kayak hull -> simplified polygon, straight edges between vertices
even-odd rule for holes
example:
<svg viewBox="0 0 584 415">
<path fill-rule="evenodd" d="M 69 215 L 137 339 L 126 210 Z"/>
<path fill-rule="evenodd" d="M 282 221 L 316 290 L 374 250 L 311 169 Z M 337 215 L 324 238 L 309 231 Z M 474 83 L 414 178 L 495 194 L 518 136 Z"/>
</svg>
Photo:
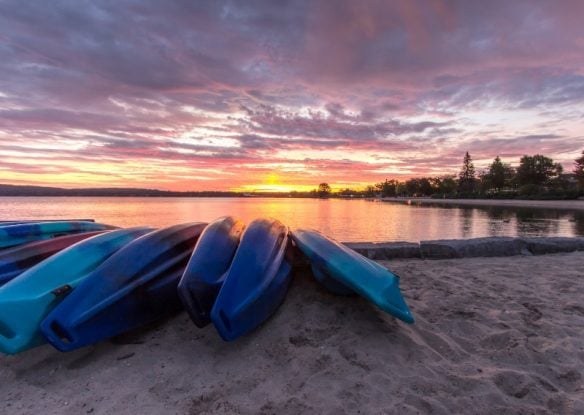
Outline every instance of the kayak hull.
<svg viewBox="0 0 584 415">
<path fill-rule="evenodd" d="M 91 237 L 77 243 L 45 260 L 29 269 L 0 288 L 0 352 L 8 354 L 14 354 L 39 345 L 46 342 L 39 330 L 39 325 L 48 313 L 57 305 L 92 271 L 124 245 L 150 231 L 150 228 L 134 228 L 113 231 Z"/>
<path fill-rule="evenodd" d="M 196 326 L 202 328 L 211 322 L 210 313 L 234 256 L 240 240 L 241 235 L 245 227 L 244 223 L 231 217 L 220 218 L 209 224 L 201 235 L 178 285 L 178 294 L 187 312 Z"/>
<path fill-rule="evenodd" d="M 41 331 L 50 343 L 60 351 L 68 351 L 106 339 L 180 311 L 182 306 L 177 293 L 177 286 L 196 243 L 206 224 L 200 223 L 194 223 L 173 226 L 156 231 L 137 239 L 120 250 L 86 278 L 68 297 L 45 318 L 41 325 Z"/>
<path fill-rule="evenodd" d="M 243 234 L 231 265 L 228 271 L 211 312 L 211 319 L 220 336 L 228 342 L 252 331 L 264 322 L 274 313 L 285 298 L 291 279 L 291 269 L 290 260 L 286 256 L 289 241 L 288 228 L 276 220 L 268 219 L 262 219 L 251 222 Z"/>
<path fill-rule="evenodd" d="M 399 277 L 392 273 L 387 269 L 317 231 L 298 229 L 292 232 L 292 239 L 301 252 L 307 257 L 311 264 L 315 278 L 327 288 L 338 294 L 346 294 L 351 291 L 364 297 L 384 311 L 408 323 L 414 323 L 414 318 L 399 289 Z"/>
</svg>

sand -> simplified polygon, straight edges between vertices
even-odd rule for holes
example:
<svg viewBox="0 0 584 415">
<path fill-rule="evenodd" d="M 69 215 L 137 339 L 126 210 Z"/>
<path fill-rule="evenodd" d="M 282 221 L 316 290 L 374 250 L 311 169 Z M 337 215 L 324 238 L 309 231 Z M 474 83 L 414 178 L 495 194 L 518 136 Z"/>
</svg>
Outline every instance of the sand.
<svg viewBox="0 0 584 415">
<path fill-rule="evenodd" d="M 335 297 L 317 286 L 307 271 L 298 272 L 284 306 L 260 330 L 234 343 L 222 342 L 211 326 L 199 331 L 184 313 L 154 327 L 64 355 L 45 346 L 14 357 L 0 356 L 0 413 L 21 414 L 205 414 L 289 414 L 312 413 L 335 414 L 428 413 L 511 414 L 584 414 L 584 252 L 529 257 L 479 258 L 444 260 L 402 260 L 385 263 L 402 276 L 402 289 L 418 321 L 412 327 L 401 323 L 358 298 Z"/>
<path fill-rule="evenodd" d="M 515 207 L 536 208 L 562 209 L 571 210 L 584 210 L 584 200 L 518 200 L 496 199 L 442 199 L 420 198 L 383 198 L 384 202 L 406 203 L 410 200 L 412 203 L 431 204 L 458 205 L 473 206 Z"/>
</svg>

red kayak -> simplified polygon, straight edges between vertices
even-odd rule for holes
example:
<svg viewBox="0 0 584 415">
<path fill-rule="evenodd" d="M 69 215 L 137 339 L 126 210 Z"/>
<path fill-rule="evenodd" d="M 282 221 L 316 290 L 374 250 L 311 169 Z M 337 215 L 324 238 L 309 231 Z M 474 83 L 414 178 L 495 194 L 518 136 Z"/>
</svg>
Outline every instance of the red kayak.
<svg viewBox="0 0 584 415">
<path fill-rule="evenodd" d="M 33 242 L 2 251 L 0 253 L 0 286 L 8 282 L 23 272 L 47 258 L 70 246 L 87 238 L 103 233 L 105 231 L 94 231 L 58 237 L 51 239 Z"/>
</svg>

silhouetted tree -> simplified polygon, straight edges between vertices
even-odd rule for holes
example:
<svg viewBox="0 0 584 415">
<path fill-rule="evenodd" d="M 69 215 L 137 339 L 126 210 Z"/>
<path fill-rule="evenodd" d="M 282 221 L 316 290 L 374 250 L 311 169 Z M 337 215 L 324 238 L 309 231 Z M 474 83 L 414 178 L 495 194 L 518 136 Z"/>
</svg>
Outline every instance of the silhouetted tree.
<svg viewBox="0 0 584 415">
<path fill-rule="evenodd" d="M 439 188 L 439 192 L 445 194 L 451 194 L 456 192 L 458 185 L 456 180 L 454 176 L 444 176 L 440 179 Z"/>
<path fill-rule="evenodd" d="M 379 192 L 380 192 L 382 197 L 395 197 L 397 194 L 397 190 L 399 183 L 397 180 L 387 180 L 387 179 L 384 181 L 376 184 L 375 186 Z"/>
<path fill-rule="evenodd" d="M 407 180 L 404 184 L 404 189 L 407 195 L 412 196 L 417 196 L 419 192 L 419 183 L 418 179 L 415 178 Z"/>
<path fill-rule="evenodd" d="M 517 170 L 517 180 L 519 184 L 523 186 L 530 185 L 541 186 L 553 178 L 561 174 L 563 169 L 560 163 L 554 163 L 553 159 L 542 155 L 529 156 L 525 155 L 520 160 L 520 164 Z"/>
<path fill-rule="evenodd" d="M 419 190 L 419 194 L 423 196 L 431 196 L 435 192 L 431 182 L 429 178 L 419 178 L 418 181 Z"/>
<path fill-rule="evenodd" d="M 377 187 L 373 186 L 370 185 L 365 188 L 365 196 L 368 197 L 375 197 L 377 193 L 376 188 Z"/>
<path fill-rule="evenodd" d="M 329 196 L 331 192 L 331 188 L 328 183 L 320 183 L 318 189 L 318 193 L 321 198 Z"/>
<path fill-rule="evenodd" d="M 355 196 L 358 192 L 352 189 L 348 188 L 345 188 L 338 191 L 338 194 L 342 196 Z"/>
<path fill-rule="evenodd" d="M 579 158 L 575 160 L 575 164 L 574 173 L 575 174 L 579 184 L 580 190 L 584 190 L 584 149 L 582 152 L 582 156 Z"/>
<path fill-rule="evenodd" d="M 509 184 L 513 178 L 514 173 L 514 169 L 509 165 L 502 162 L 498 155 L 491 164 L 488 171 L 485 175 L 483 179 L 487 181 L 486 188 L 488 189 L 493 188 L 498 191 L 505 187 L 509 185 Z"/>
<path fill-rule="evenodd" d="M 468 151 L 467 151 L 464 157 L 463 162 L 463 166 L 459 174 L 459 181 L 458 185 L 460 193 L 472 193 L 475 188 L 476 179 L 474 166 L 472 162 L 472 159 Z"/>
</svg>

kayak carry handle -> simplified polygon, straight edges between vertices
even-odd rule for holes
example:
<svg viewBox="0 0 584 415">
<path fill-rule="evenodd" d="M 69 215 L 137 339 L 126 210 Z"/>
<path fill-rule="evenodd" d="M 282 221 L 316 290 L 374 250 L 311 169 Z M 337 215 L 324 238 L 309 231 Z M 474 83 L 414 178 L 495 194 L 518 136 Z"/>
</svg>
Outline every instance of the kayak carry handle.
<svg viewBox="0 0 584 415">
<path fill-rule="evenodd" d="M 51 344 L 55 345 L 67 345 L 73 343 L 73 338 L 71 335 L 58 321 L 54 320 L 53 321 L 45 320 L 42 324 L 44 327 L 43 333 L 47 338 Z"/>
</svg>

